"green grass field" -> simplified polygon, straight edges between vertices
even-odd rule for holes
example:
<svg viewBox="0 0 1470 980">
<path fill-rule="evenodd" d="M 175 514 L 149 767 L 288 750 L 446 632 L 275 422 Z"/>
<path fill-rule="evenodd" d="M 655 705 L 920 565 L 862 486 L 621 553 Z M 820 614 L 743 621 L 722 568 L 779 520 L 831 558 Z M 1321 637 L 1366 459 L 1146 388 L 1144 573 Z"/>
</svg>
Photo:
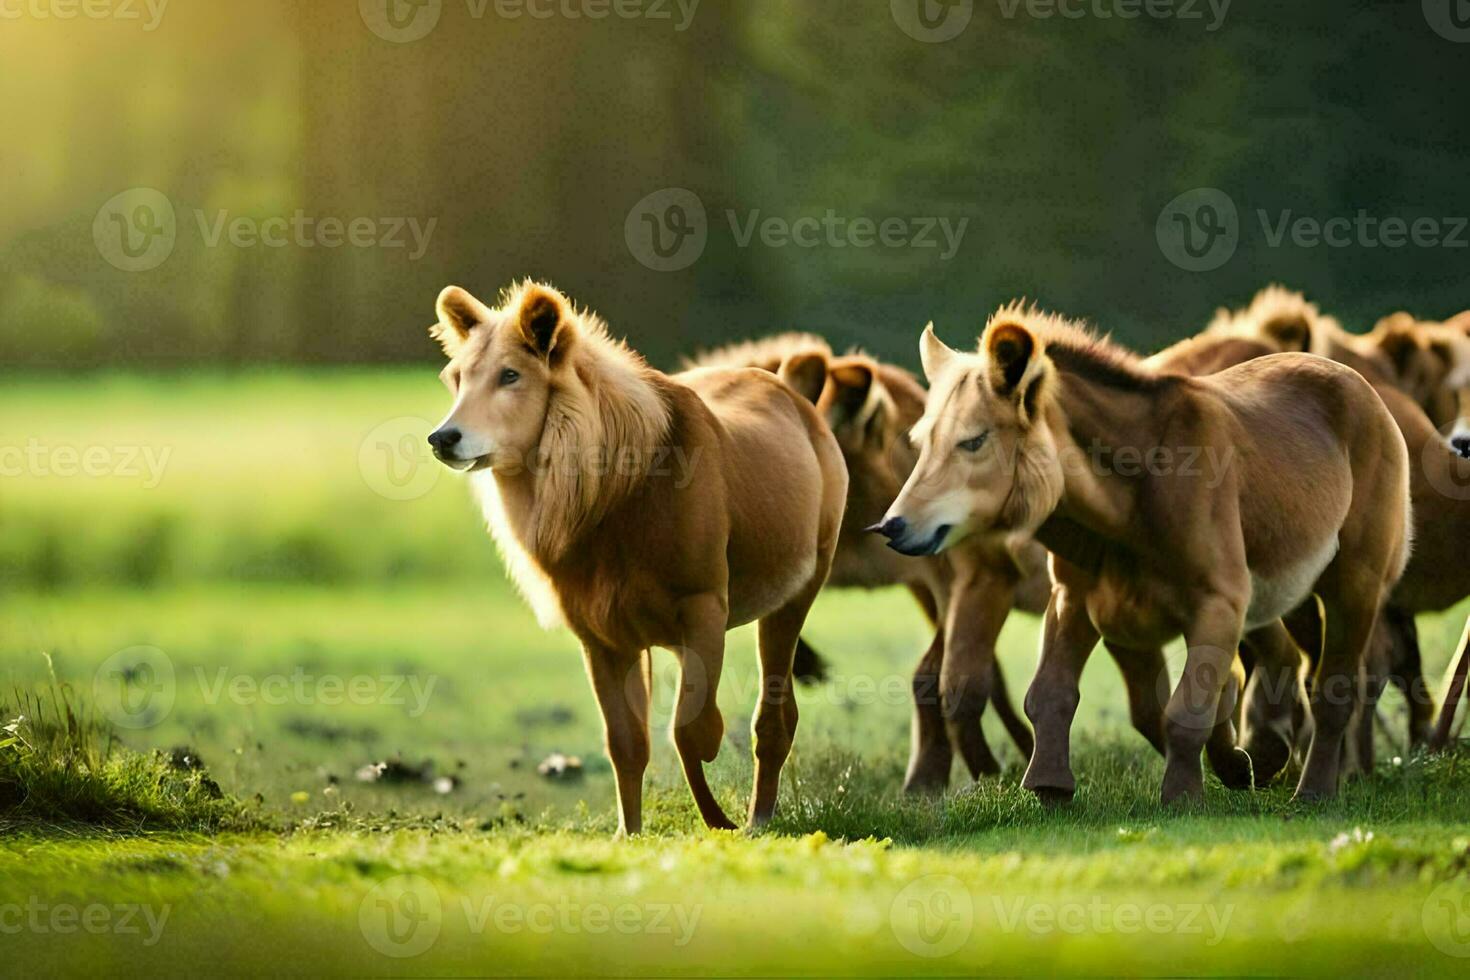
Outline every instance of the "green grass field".
<svg viewBox="0 0 1470 980">
<path fill-rule="evenodd" d="M 898 794 L 908 737 L 907 673 L 926 640 L 919 614 L 900 593 L 831 593 L 820 598 L 806 635 L 832 662 L 833 678 L 801 693 L 802 721 L 775 825 L 757 837 L 703 831 L 664 740 L 657 740 L 643 838 L 614 843 L 611 779 L 577 649 L 566 633 L 543 633 L 505 582 L 466 488 L 419 450 L 445 399 L 429 370 L 7 381 L 0 383 L 0 703 L 8 723 L 26 694 L 61 684 L 129 749 L 200 758 L 221 790 L 242 801 L 245 818 L 220 832 L 54 823 L 0 808 L 0 945 L 7 974 L 84 968 L 133 975 L 198 971 L 411 975 L 901 975 L 1023 972 L 1150 975 L 1457 974 L 1470 959 L 1470 755 L 1408 756 L 1385 734 L 1380 768 L 1322 807 L 1293 806 L 1287 786 L 1243 795 L 1210 783 L 1202 809 L 1163 810 L 1155 802 L 1162 764 L 1128 728 L 1116 669 L 1100 655 L 1087 675 L 1073 744 L 1080 794 L 1072 806 L 1048 812 L 1018 788 L 1020 757 L 994 728 L 1009 773 L 928 802 Z M 728 811 L 743 812 L 750 770 L 747 725 L 755 684 L 753 633 L 733 636 L 720 697 L 730 731 L 713 776 Z M 1003 634 L 1003 659 L 1018 699 L 1035 660 L 1036 620 L 1017 615 Z M 1427 665 L 1436 688 L 1467 609 L 1420 621 Z M 554 780 L 536 770 L 555 751 L 583 760 L 579 772 Z M 359 781 L 361 768 L 391 759 L 412 779 Z M 671 661 L 661 658 L 657 719 L 668 719 Z M 1383 713 L 1396 732 L 1400 705 L 1390 700 Z"/>
</svg>

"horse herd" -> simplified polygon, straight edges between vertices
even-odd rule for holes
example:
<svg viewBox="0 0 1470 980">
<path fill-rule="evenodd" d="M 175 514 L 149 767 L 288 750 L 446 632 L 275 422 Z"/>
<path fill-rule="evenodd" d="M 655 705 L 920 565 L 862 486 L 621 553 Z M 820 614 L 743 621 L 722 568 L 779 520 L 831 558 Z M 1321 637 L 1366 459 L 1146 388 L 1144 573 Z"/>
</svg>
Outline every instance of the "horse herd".
<svg viewBox="0 0 1470 980">
<path fill-rule="evenodd" d="M 652 369 L 597 318 L 548 286 L 527 281 L 508 288 L 493 308 L 456 286 L 441 292 L 432 334 L 444 348 L 452 409 L 428 441 L 444 464 L 468 472 L 511 576 L 544 625 L 566 624 L 580 640 L 616 776 L 620 834 L 638 833 L 649 753 L 650 648 L 671 649 L 682 667 L 671 733 L 696 804 L 709 827 L 733 828 L 705 779 L 725 732 L 716 699 L 727 629 L 757 621 L 761 686 L 752 727 L 755 771 L 748 823 L 769 820 L 798 720 L 793 675 L 820 676 L 826 661 L 800 637 L 808 609 L 823 586 L 907 586 L 935 631 L 913 674 L 912 749 L 904 786 L 915 793 L 946 788 L 956 752 L 974 779 L 1000 770 L 979 723 L 990 703 L 1029 764 L 1022 784 L 1045 800 L 1068 800 L 1076 790 L 1069 749 L 1082 669 L 1100 640 L 1123 673 L 1133 726 L 1166 758 L 1162 800 L 1203 796 L 1202 754 L 1226 787 L 1262 786 L 1299 760 L 1298 797 L 1332 796 L 1345 773 L 1371 765 L 1377 698 L 1390 683 L 1407 696 L 1412 741 L 1447 741 L 1470 652 L 1462 650 L 1436 726 L 1412 617 L 1470 596 L 1470 566 L 1459 552 L 1470 536 L 1470 313 L 1439 323 L 1394 313 L 1366 334 L 1351 334 L 1300 295 L 1275 286 L 1173 347 L 1144 358 L 1076 323 L 1018 304 L 995 312 L 972 352 L 950 349 L 927 327 L 919 342 L 925 380 L 861 353 L 837 354 L 818 336 L 789 333 L 706 352 L 672 375 Z M 1018 717 L 995 655 L 999 632 L 1012 607 L 1044 616 L 1039 663 Z M 1162 649 L 1181 635 L 1188 649 L 1182 672 L 1172 686 Z"/>
</svg>

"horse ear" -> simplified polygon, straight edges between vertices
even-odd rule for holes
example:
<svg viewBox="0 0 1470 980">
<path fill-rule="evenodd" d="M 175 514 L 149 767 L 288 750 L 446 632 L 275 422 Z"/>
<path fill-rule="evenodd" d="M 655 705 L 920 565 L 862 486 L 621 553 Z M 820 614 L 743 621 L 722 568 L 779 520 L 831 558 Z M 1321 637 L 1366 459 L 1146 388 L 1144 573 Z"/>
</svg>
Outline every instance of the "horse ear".
<svg viewBox="0 0 1470 980">
<path fill-rule="evenodd" d="M 1263 335 L 1276 344 L 1285 352 L 1310 352 L 1312 344 L 1312 327 L 1304 315 L 1298 313 L 1285 315 L 1269 320 L 1262 325 L 1261 330 Z"/>
<path fill-rule="evenodd" d="M 804 351 L 788 355 L 783 361 L 776 372 L 782 380 L 811 403 L 816 404 L 822 394 L 827 378 L 827 357 L 819 351 Z"/>
<path fill-rule="evenodd" d="M 1003 396 L 1010 396 L 1016 392 L 1037 354 L 1036 340 L 1029 330 L 1017 323 L 1005 321 L 993 325 L 986 331 L 984 345 L 989 361 L 989 380 L 993 391 Z"/>
<path fill-rule="evenodd" d="M 927 379 L 932 385 L 957 353 L 936 336 L 932 320 L 925 328 L 921 337 L 920 350 L 922 366 Z"/>
<path fill-rule="evenodd" d="M 516 319 L 516 323 L 527 346 L 541 358 L 552 360 L 564 354 L 570 343 L 574 329 L 568 311 L 566 299 L 556 290 L 541 285 L 531 285 L 524 291 Z"/>
<path fill-rule="evenodd" d="M 827 412 L 829 425 L 835 430 L 844 427 L 866 430 L 881 416 L 887 399 L 886 392 L 871 363 L 861 360 L 831 365 L 830 374 L 834 389 L 834 396 Z"/>
<path fill-rule="evenodd" d="M 439 295 L 435 305 L 439 321 L 429 328 L 429 333 L 441 346 L 447 356 L 453 357 L 472 329 L 488 320 L 491 311 L 463 287 L 452 285 L 444 288 Z"/>
<path fill-rule="evenodd" d="M 1381 323 L 1370 336 L 1392 365 L 1396 373 L 1402 377 L 1408 368 L 1412 357 L 1420 348 L 1420 342 L 1411 320 L 1407 323 L 1403 320 L 1392 318 L 1389 322 Z"/>
</svg>

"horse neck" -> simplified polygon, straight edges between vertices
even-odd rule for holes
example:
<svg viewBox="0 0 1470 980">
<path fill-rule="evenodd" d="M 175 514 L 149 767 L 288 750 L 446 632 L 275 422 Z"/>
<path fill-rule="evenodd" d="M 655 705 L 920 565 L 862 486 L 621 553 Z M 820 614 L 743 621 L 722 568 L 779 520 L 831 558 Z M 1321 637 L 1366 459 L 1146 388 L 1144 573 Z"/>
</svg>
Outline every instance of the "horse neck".
<svg viewBox="0 0 1470 980">
<path fill-rule="evenodd" d="M 1059 387 L 1047 416 L 1063 466 L 1063 493 L 1057 509 L 1038 535 L 1043 544 L 1067 558 L 1067 552 L 1093 553 L 1108 543 L 1130 541 L 1140 493 L 1150 476 L 1142 470 L 1145 453 L 1160 444 L 1161 426 L 1159 412 L 1162 389 L 1121 387 L 1067 372 L 1059 372 Z M 1116 457 L 1120 449 L 1132 454 L 1126 465 Z"/>
</svg>

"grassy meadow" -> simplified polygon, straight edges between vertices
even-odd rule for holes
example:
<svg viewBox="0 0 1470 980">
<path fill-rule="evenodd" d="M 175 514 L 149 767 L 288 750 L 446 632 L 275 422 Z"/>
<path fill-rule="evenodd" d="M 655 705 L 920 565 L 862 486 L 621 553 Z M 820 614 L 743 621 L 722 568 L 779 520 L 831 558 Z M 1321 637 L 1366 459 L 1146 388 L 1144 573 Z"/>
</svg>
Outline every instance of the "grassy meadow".
<svg viewBox="0 0 1470 980">
<path fill-rule="evenodd" d="M 1400 704 L 1387 700 L 1380 766 L 1328 805 L 1296 807 L 1286 786 L 1238 795 L 1211 781 L 1203 809 L 1166 811 L 1155 802 L 1162 764 L 1129 728 L 1117 671 L 1101 653 L 1088 672 L 1073 738 L 1078 800 L 1047 811 L 1017 787 L 1022 761 L 991 718 L 986 727 L 1010 771 L 974 786 L 958 774 L 945 799 L 909 801 L 897 793 L 908 745 L 908 671 L 927 640 L 920 616 L 905 594 L 832 592 L 819 599 L 805 635 L 831 661 L 831 679 L 801 692 L 801 725 L 774 826 L 758 836 L 702 830 L 666 739 L 656 738 L 642 838 L 614 843 L 611 771 L 599 748 L 599 720 L 570 635 L 542 632 L 507 583 L 463 480 L 429 460 L 422 441 L 446 400 L 429 368 L 0 380 L 0 725 L 27 715 L 0 743 L 0 941 L 9 973 L 66 968 L 134 975 L 177 972 L 183 963 L 232 971 L 391 975 L 934 975 L 1034 971 L 1144 975 L 1446 974 L 1464 970 L 1470 942 L 1470 753 L 1428 759 L 1397 746 Z M 146 757 L 108 784 L 143 800 L 172 792 L 183 816 L 171 822 L 119 807 L 100 820 L 58 819 L 43 800 L 6 797 L 3 756 L 38 742 L 59 701 L 74 705 L 86 738 Z M 720 697 L 729 732 L 713 776 L 728 813 L 743 813 L 750 774 L 748 720 L 757 680 L 753 632 L 732 636 Z M 1035 659 L 1037 620 L 1017 614 L 1001 638 L 1013 698 L 1020 700 Z M 1436 689 L 1469 607 L 1420 620 L 1427 670 Z M 660 653 L 655 725 L 667 724 L 671 659 Z M 538 770 L 561 756 L 577 760 L 559 775 Z"/>
</svg>

